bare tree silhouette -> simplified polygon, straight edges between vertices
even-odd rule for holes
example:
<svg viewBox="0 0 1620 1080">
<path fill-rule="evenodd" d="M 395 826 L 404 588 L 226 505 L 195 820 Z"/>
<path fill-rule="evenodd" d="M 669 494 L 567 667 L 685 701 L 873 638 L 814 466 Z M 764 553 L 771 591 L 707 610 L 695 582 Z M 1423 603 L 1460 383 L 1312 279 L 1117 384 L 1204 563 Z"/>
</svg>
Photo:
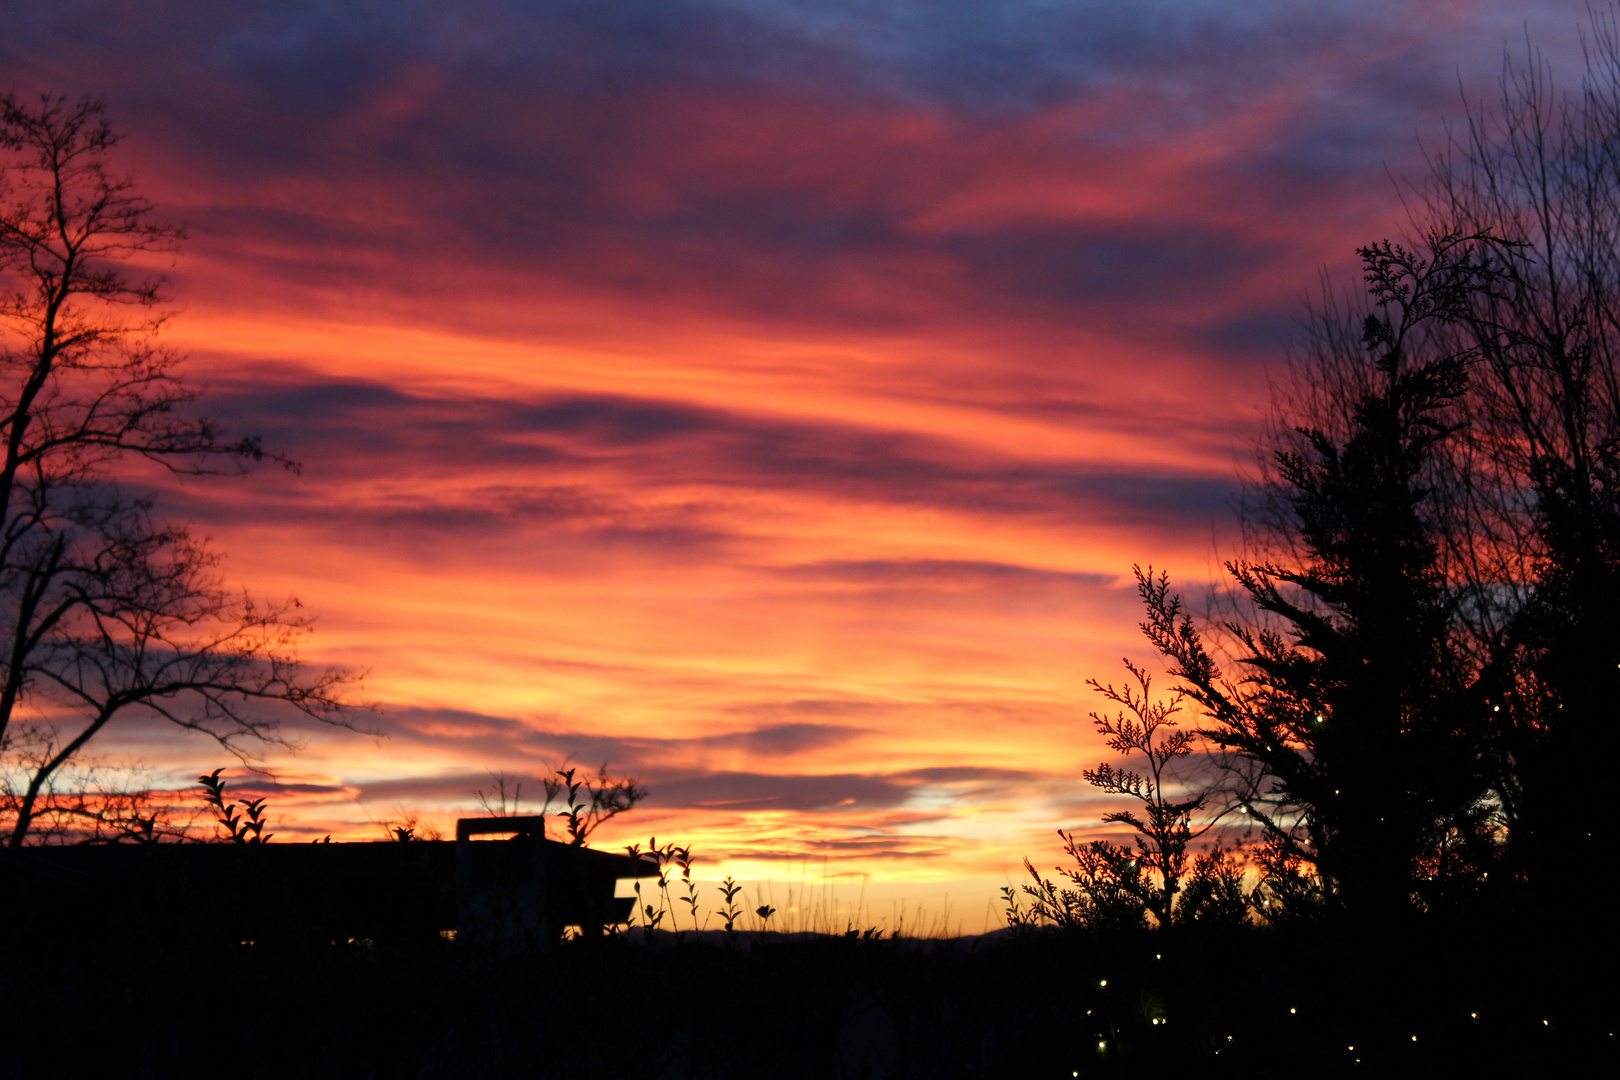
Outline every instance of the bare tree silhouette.
<svg viewBox="0 0 1620 1080">
<path fill-rule="evenodd" d="M 180 473 L 241 472 L 265 456 L 257 439 L 227 440 L 215 423 L 187 416 L 200 393 L 179 375 L 179 358 L 155 339 L 165 320 L 163 282 L 135 268 L 142 258 L 174 251 L 183 233 L 154 219 L 152 206 L 108 160 L 118 140 L 97 101 L 46 97 L 29 104 L 0 94 L 0 506 L 0 747 L 16 780 L 2 806 L 10 846 L 25 840 L 53 782 L 114 720 L 143 713 L 207 735 L 234 751 L 242 740 L 277 740 L 278 707 L 343 727 L 353 723 L 345 693 L 355 678 L 342 670 L 309 671 L 297 659 L 296 646 L 311 626 L 296 600 L 265 604 L 223 583 L 218 555 L 181 525 L 157 523 L 151 501 L 128 493 L 119 470 L 141 459 Z"/>
</svg>

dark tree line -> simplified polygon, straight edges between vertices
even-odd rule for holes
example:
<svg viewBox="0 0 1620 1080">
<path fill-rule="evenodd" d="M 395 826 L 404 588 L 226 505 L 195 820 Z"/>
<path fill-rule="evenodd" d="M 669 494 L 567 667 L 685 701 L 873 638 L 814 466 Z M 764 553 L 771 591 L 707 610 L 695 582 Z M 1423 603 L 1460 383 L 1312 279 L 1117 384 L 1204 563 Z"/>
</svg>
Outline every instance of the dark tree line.
<svg viewBox="0 0 1620 1080">
<path fill-rule="evenodd" d="M 1581 879 L 1588 897 L 1604 894 L 1613 875 L 1601 853 L 1612 819 L 1603 763 L 1620 688 L 1620 37 L 1613 16 L 1596 16 L 1590 30 L 1584 79 L 1561 93 L 1537 51 L 1505 59 L 1497 101 L 1474 104 L 1411 194 L 1412 239 L 1363 246 L 1364 296 L 1324 299 L 1309 312 L 1306 340 L 1277 385 L 1256 476 L 1244 494 L 1245 555 L 1230 561 L 1226 616 L 1195 619 L 1165 576 L 1137 570 L 1147 640 L 1167 660 L 1177 693 L 1193 704 L 1217 779 L 1180 805 L 1205 803 L 1257 832 L 1255 910 L 1267 920 L 1342 916 L 1380 921 L 1415 910 L 1451 911 L 1487 900 L 1545 906 Z M 1119 869 L 1104 875 L 1108 888 L 1132 892 L 1130 852 L 1098 841 L 1084 851 L 1110 854 Z M 1158 858 L 1154 916 L 1166 924 L 1179 864 Z M 1049 902 L 1058 894 L 1040 880 L 1026 892 Z M 1108 891 L 1069 872 L 1084 894 Z M 1124 789 L 1088 772 L 1105 791 Z"/>
</svg>

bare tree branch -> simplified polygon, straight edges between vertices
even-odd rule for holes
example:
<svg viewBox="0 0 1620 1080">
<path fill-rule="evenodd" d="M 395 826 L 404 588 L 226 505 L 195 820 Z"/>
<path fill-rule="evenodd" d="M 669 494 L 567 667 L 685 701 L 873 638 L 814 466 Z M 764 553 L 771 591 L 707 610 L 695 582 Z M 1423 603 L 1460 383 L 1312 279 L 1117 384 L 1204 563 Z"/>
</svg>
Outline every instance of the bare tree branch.
<svg viewBox="0 0 1620 1080">
<path fill-rule="evenodd" d="M 181 525 L 155 522 L 150 501 L 130 495 L 119 483 L 119 466 L 136 457 L 179 473 L 240 473 L 267 456 L 256 438 L 229 440 L 213 422 L 191 415 L 200 395 L 179 373 L 180 358 L 155 338 L 165 322 L 163 279 L 133 271 L 136 256 L 176 251 L 183 231 L 159 221 L 130 178 L 112 172 L 109 157 L 117 142 L 98 101 L 45 97 L 31 103 L 0 94 L 0 506 L 0 746 L 14 746 L 13 725 L 25 724 L 36 749 L 26 778 L 4 810 L 9 844 L 21 844 L 59 779 L 111 724 L 144 714 L 205 735 L 239 755 L 245 743 L 281 742 L 279 723 L 290 715 L 352 727 L 356 708 L 347 696 L 357 676 L 338 669 L 310 672 L 298 661 L 297 646 L 313 625 L 296 600 L 266 605 L 224 584 L 218 555 Z"/>
</svg>

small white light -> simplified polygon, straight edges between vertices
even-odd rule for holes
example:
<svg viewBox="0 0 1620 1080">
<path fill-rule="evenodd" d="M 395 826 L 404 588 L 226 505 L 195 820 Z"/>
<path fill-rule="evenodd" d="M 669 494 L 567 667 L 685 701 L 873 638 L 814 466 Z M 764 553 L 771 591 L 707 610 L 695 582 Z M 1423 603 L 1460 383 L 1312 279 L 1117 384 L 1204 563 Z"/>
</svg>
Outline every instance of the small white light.
<svg viewBox="0 0 1620 1080">
<path fill-rule="evenodd" d="M 1470 1014 L 1471 1018 L 1477 1019 L 1478 1017 L 1477 1012 L 1471 1012 Z"/>
<path fill-rule="evenodd" d="M 1153 1026 L 1158 1026 L 1160 1022 L 1159 1018 L 1155 1018 L 1151 1020 Z"/>
<path fill-rule="evenodd" d="M 1417 1037 L 1416 1035 L 1412 1035 L 1411 1037 L 1411 1041 L 1417 1041 Z"/>
<path fill-rule="evenodd" d="M 1104 979 L 1100 981 L 1100 987 L 1107 987 L 1107 981 L 1108 980 Z"/>
<path fill-rule="evenodd" d="M 1296 1009 L 1291 1007 L 1289 1011 L 1291 1015 L 1297 1014 L 1296 1013 Z"/>
<path fill-rule="evenodd" d="M 1098 1046 L 1099 1051 L 1105 1049 L 1105 1041 L 1099 1041 Z"/>
</svg>

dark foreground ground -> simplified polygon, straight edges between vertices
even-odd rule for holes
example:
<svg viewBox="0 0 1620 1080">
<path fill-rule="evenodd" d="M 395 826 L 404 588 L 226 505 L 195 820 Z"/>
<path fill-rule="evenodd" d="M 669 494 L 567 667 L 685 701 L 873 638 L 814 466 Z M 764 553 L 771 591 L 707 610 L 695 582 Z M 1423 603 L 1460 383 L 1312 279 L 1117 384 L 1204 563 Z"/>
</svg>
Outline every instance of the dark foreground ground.
<svg viewBox="0 0 1620 1080">
<path fill-rule="evenodd" d="M 181 927 L 110 901 L 101 912 L 13 913 L 0 932 L 5 1031 L 0 1077 L 539 1077 L 753 1078 L 1493 1076 L 1612 1075 L 1616 1003 L 1608 947 L 1555 919 L 1533 925 L 1435 923 L 1372 935 L 1310 927 L 1099 936 L 1038 933 L 953 941 L 811 937 L 610 939 L 567 943 L 550 956 L 504 955 L 428 934 L 337 944 L 294 933 L 242 945 L 204 915 Z"/>
</svg>

